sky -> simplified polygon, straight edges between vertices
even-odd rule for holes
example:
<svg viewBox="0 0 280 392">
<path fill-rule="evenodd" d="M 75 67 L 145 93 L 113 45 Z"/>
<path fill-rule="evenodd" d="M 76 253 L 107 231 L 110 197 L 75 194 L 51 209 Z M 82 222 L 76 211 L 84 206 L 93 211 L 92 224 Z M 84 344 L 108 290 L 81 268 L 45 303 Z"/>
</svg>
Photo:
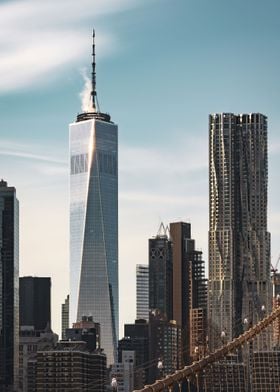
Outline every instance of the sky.
<svg viewBox="0 0 280 392">
<path fill-rule="evenodd" d="M 113 121 L 119 125 L 119 262 L 120 284 L 120 336 L 123 336 L 123 324 L 135 320 L 135 276 L 137 263 L 148 263 L 148 238 L 156 234 L 161 223 L 183 220 L 192 223 L 192 235 L 207 260 L 208 210 L 208 113 L 225 112 L 243 113 L 260 112 L 268 115 L 269 133 L 269 189 L 268 228 L 272 236 L 272 262 L 276 263 L 280 250 L 279 164 L 280 140 L 279 132 L 280 70 L 280 2 L 276 0 L 127 0 L 52 0 L 45 1 L 29 0 L 2 1 L 0 8 L 0 177 L 16 188 L 20 206 L 20 276 L 52 276 L 52 325 L 55 332 L 60 333 L 60 307 L 69 291 L 69 201 L 68 126 L 81 110 L 81 93 L 84 87 L 84 76 L 90 73 L 92 27 L 96 32 L 97 85 L 99 104 L 103 112 L 109 112 Z"/>
</svg>

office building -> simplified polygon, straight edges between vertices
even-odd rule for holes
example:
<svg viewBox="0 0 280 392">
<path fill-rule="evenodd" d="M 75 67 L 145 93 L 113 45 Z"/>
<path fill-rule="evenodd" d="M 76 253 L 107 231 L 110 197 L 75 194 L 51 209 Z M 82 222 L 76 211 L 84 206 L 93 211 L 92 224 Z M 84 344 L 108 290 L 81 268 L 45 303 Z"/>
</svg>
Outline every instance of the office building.
<svg viewBox="0 0 280 392">
<path fill-rule="evenodd" d="M 182 355 L 182 350 L 181 329 L 174 320 L 168 321 L 165 316 L 158 311 L 154 311 L 150 313 L 149 328 L 149 383 L 152 383 L 156 380 L 173 373 L 178 369 L 183 368 Z"/>
<path fill-rule="evenodd" d="M 66 329 L 69 328 L 69 296 L 68 294 L 63 305 L 61 305 L 61 335 L 62 339 L 65 339 L 66 335 L 65 334 Z"/>
<path fill-rule="evenodd" d="M 172 298 L 173 294 L 173 276 L 172 253 L 172 243 L 169 237 L 168 230 L 161 224 L 157 235 L 149 240 L 149 309 L 152 310 L 158 309 L 170 321 L 173 317 L 173 302 Z"/>
<path fill-rule="evenodd" d="M 33 326 L 34 330 L 41 331 L 46 329 L 51 329 L 51 278 L 47 277 L 33 277 L 29 276 L 27 277 L 20 277 L 19 282 L 19 304 L 20 326 Z"/>
<path fill-rule="evenodd" d="M 148 321 L 149 319 L 149 265 L 137 264 L 136 267 L 136 319 L 143 319 Z"/>
<path fill-rule="evenodd" d="M 252 387 L 251 392 L 278 392 L 280 384 L 280 353 L 279 349 L 272 351 L 266 351 L 254 352 L 253 355 L 252 376 L 251 374 L 252 379 L 251 383 Z"/>
<path fill-rule="evenodd" d="M 280 274 L 275 271 L 274 272 L 272 276 L 273 294 L 273 309 L 274 309 L 280 306 Z M 273 323 L 273 347 L 278 347 L 276 348 L 280 349 L 280 317 L 278 317 Z"/>
<path fill-rule="evenodd" d="M 107 356 L 108 365 L 115 363 L 118 332 L 119 315 L 118 282 L 118 130 L 117 125 L 112 122 L 109 115 L 100 112 L 96 99 L 95 76 L 95 47 L 93 38 L 92 86 L 91 101 L 88 111 L 78 115 L 76 122 L 70 124 L 70 161 L 71 165 L 70 186 L 70 323 L 80 321 L 83 316 L 92 316 L 95 322 L 100 323 L 101 331 L 101 345 Z"/>
<path fill-rule="evenodd" d="M 100 344 L 100 324 L 93 322 L 92 317 L 88 317 L 84 316 L 80 322 L 74 323 L 72 328 L 68 328 L 65 332 L 66 340 L 77 341 L 85 341 L 88 349 L 93 350 L 97 350 L 101 349 Z"/>
<path fill-rule="evenodd" d="M 259 113 L 243 114 L 222 113 L 210 115 L 209 120 L 209 181 L 210 185 L 209 226 L 209 327 L 210 349 L 212 350 L 222 345 L 221 334 L 225 343 L 244 332 L 243 320 L 248 319 L 250 323 L 254 324 L 267 313 L 271 311 L 271 299 L 272 295 L 270 273 L 270 234 L 267 230 L 267 188 L 268 184 L 267 139 L 267 117 Z M 269 347 L 269 333 L 266 338 L 262 338 L 262 345 Z"/>
<path fill-rule="evenodd" d="M 173 318 L 178 326 L 182 328 L 182 349 L 183 361 L 185 365 L 189 363 L 198 356 L 201 356 L 206 350 L 207 324 L 207 287 L 205 275 L 205 264 L 203 260 L 201 251 L 196 250 L 195 245 L 195 240 L 191 238 L 191 224 L 184 222 L 175 222 L 170 224 L 170 235 L 173 247 Z"/>
<path fill-rule="evenodd" d="M 48 350 L 38 351 L 37 356 L 37 367 L 36 382 L 37 392 L 54 391 L 58 392 L 73 391 L 105 392 L 106 378 L 106 358 L 105 354 L 99 351 L 90 351 L 87 347 L 86 341 L 60 341 L 54 349 Z"/>
<path fill-rule="evenodd" d="M 115 378 L 117 383 L 117 392 L 130 392 L 137 388 L 134 383 L 136 369 L 135 368 L 136 362 L 135 355 L 135 351 L 130 351 L 122 350 L 122 362 L 118 362 L 112 366 L 111 379 Z"/>
<path fill-rule="evenodd" d="M 19 339 L 19 318 L 18 314 L 19 310 L 19 218 L 19 204 L 16 195 L 16 188 L 8 186 L 7 182 L 0 180 L 0 252 L 1 256 L 0 263 L 0 390 L 6 392 L 16 390 L 18 386 L 18 379 L 19 357 L 18 349 Z"/>
<path fill-rule="evenodd" d="M 37 351 L 50 349 L 54 348 L 59 337 L 50 330 L 46 330 L 42 331 L 35 330 L 33 326 L 20 326 L 19 345 L 19 391 L 24 392 L 36 392 L 36 382 L 37 360 Z"/>
<path fill-rule="evenodd" d="M 119 341 L 118 348 L 118 362 L 121 363 L 123 362 L 123 351 L 135 351 L 135 362 L 136 364 L 134 376 L 134 389 L 140 389 L 147 384 L 149 380 L 148 376 L 150 363 L 149 358 L 149 324 L 144 320 L 136 320 L 134 324 L 125 324 L 124 329 L 124 333 L 125 337 Z"/>
<path fill-rule="evenodd" d="M 237 355 L 228 355 L 224 360 L 216 362 L 206 369 L 204 374 L 205 380 L 201 376 L 200 383 L 202 388 L 210 392 L 219 392 L 223 391 L 230 392 L 247 392 L 246 373 L 246 368 L 244 364 L 239 362 Z M 193 384 L 196 384 L 195 380 Z"/>
</svg>

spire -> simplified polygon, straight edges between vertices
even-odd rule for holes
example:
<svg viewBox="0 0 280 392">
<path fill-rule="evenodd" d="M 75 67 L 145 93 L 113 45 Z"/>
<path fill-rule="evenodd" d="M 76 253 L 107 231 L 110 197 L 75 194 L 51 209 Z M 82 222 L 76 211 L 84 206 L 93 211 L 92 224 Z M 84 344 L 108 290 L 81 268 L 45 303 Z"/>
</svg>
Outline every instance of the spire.
<svg viewBox="0 0 280 392">
<path fill-rule="evenodd" d="M 96 71 L 95 52 L 95 31 L 93 28 L 92 35 L 92 86 L 91 97 L 93 110 L 96 111 Z"/>
</svg>

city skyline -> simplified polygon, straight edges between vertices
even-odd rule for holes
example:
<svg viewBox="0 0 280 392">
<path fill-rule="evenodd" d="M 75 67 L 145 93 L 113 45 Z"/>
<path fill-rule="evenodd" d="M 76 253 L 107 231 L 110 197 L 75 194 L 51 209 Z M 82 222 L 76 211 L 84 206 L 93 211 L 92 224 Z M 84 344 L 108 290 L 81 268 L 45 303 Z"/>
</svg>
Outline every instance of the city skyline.
<svg viewBox="0 0 280 392">
<path fill-rule="evenodd" d="M 2 138 L 0 156 L 2 168 L 1 176 L 16 187 L 21 204 L 21 252 L 20 267 L 21 275 L 51 276 L 53 284 L 53 330 L 59 333 L 60 306 L 68 293 L 67 270 L 68 263 L 67 246 L 68 229 L 67 124 L 80 109 L 78 92 L 82 90 L 82 78 L 78 70 L 89 63 L 88 47 L 91 28 L 96 25 L 99 34 L 101 59 L 97 69 L 100 77 L 101 108 L 108 109 L 120 127 L 120 228 L 121 322 L 133 321 L 135 313 L 135 263 L 148 263 L 147 238 L 153 234 L 161 221 L 187 220 L 192 223 L 194 235 L 207 258 L 208 205 L 207 145 L 208 141 L 207 118 L 209 113 L 226 111 L 237 112 L 263 112 L 269 117 L 269 186 L 270 210 L 268 227 L 272 235 L 272 261 L 276 260 L 279 252 L 278 248 L 280 213 L 277 204 L 279 197 L 277 166 L 280 142 L 277 133 L 280 122 L 277 110 L 280 89 L 277 71 L 279 67 L 279 44 L 275 42 L 279 29 L 276 22 L 279 6 L 276 1 L 270 1 L 264 10 L 260 2 L 236 3 L 234 8 L 217 1 L 210 5 L 203 1 L 203 13 L 198 5 L 176 0 L 176 8 L 164 1 L 140 2 L 108 1 L 91 11 L 91 2 L 86 1 L 75 7 L 69 2 L 69 21 L 59 15 L 51 23 L 48 15 L 55 5 L 51 2 L 40 10 L 31 2 L 25 1 L 35 7 L 25 7 L 23 20 L 33 21 L 32 27 L 23 30 L 20 41 L 15 40 L 14 35 L 21 26 L 18 13 L 22 9 L 17 2 L 4 2 L 1 6 L 1 24 L 7 33 L 5 38 L 14 57 L 9 57 L 3 48 L 6 68 L 2 69 L 5 75 L 0 86 L 2 106 L 0 124 Z M 41 51 L 33 60 L 27 42 L 32 46 L 32 55 L 40 45 L 49 55 L 44 68 L 39 60 Z M 42 18 L 42 11 L 47 15 L 40 32 L 36 17 Z M 58 49 L 68 46 L 63 59 L 59 56 Z M 232 16 L 225 26 L 224 17 L 229 10 Z M 70 29 L 69 24 L 79 17 L 79 23 Z M 34 69 L 27 64 L 31 57 Z M 238 49 L 240 60 L 233 55 Z M 131 260 L 136 248 L 138 254 Z M 259 56 L 260 47 L 264 56 Z M 85 18 L 84 5 L 88 14 Z"/>
</svg>

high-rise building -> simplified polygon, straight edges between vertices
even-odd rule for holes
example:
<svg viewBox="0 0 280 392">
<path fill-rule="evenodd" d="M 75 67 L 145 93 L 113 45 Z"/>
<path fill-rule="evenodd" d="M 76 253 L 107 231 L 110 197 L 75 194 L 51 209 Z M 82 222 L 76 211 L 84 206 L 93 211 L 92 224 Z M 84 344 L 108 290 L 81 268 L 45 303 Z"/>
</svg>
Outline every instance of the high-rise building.
<svg viewBox="0 0 280 392">
<path fill-rule="evenodd" d="M 81 391 L 106 392 L 106 358 L 105 354 L 99 351 L 92 351 L 88 349 L 86 342 L 82 341 L 60 341 L 55 348 L 47 350 L 38 351 L 37 355 L 36 392 L 55 391 L 61 392 L 68 391 Z"/>
<path fill-rule="evenodd" d="M 251 392 L 275 392 L 279 391 L 280 381 L 280 351 L 278 347 L 278 350 L 268 351 L 256 351 L 253 353 L 252 364 L 252 373 L 250 374 L 251 382 Z"/>
<path fill-rule="evenodd" d="M 73 328 L 67 328 L 65 334 L 67 340 L 76 341 L 84 341 L 87 343 L 87 347 L 91 350 L 101 350 L 100 343 L 100 324 L 93 321 L 92 317 L 88 317 L 84 316 L 81 322 L 73 323 Z"/>
<path fill-rule="evenodd" d="M 64 339 L 66 338 L 65 332 L 68 327 L 69 329 L 69 296 L 68 294 L 63 305 L 61 305 L 61 338 Z"/>
<path fill-rule="evenodd" d="M 112 379 L 115 378 L 117 383 L 117 392 L 130 392 L 137 388 L 137 384 L 135 387 L 135 378 L 137 371 L 135 368 L 136 361 L 135 356 L 135 351 L 123 350 L 122 353 L 122 362 L 118 362 L 112 366 L 111 376 Z"/>
<path fill-rule="evenodd" d="M 144 319 L 148 321 L 149 319 L 149 265 L 137 264 L 136 267 L 136 319 Z"/>
<path fill-rule="evenodd" d="M 51 329 L 51 278 L 47 277 L 33 277 L 29 276 L 27 277 L 20 277 L 19 282 L 19 304 L 20 326 L 33 326 L 34 330 L 41 331 L 47 328 Z"/>
<path fill-rule="evenodd" d="M 184 222 L 170 223 L 170 235 L 173 246 L 173 318 L 182 329 L 182 351 L 184 364 L 187 364 L 196 357 L 203 355 L 206 349 L 207 327 L 206 328 L 207 316 L 207 288 L 205 276 L 205 264 L 202 257 L 202 251 L 195 250 L 195 240 L 191 238 L 191 224 Z"/>
<path fill-rule="evenodd" d="M 5 181 L 1 180 L 0 183 L 0 274 L 0 390 L 4 392 L 9 391 L 17 390 L 18 384 L 19 352 L 18 353 L 19 335 L 19 318 L 18 314 L 19 310 L 19 204 L 16 195 L 16 189 L 13 187 L 9 187 Z"/>
<path fill-rule="evenodd" d="M 181 327 L 177 326 L 176 321 L 172 320 L 170 321 L 158 311 L 154 311 L 150 313 L 149 328 L 149 383 L 153 383 L 154 381 L 174 372 L 178 369 L 182 369 L 182 357 L 181 352 L 182 348 L 181 333 Z"/>
<path fill-rule="evenodd" d="M 33 326 L 20 326 L 19 349 L 19 392 L 36 392 L 36 383 L 37 361 L 37 351 L 44 350 L 53 349 L 59 337 L 50 330 L 38 331 L 40 330 L 35 330 Z"/>
<path fill-rule="evenodd" d="M 233 355 L 231 354 L 224 358 L 223 360 L 215 362 L 205 370 L 204 377 L 200 380 L 201 388 L 207 391 L 212 392 L 219 392 L 223 391 L 232 392 L 247 392 L 248 388 L 246 380 L 246 368 L 244 363 L 239 361 L 237 355 Z"/>
<path fill-rule="evenodd" d="M 274 309 L 280 306 L 280 275 L 277 271 L 273 271 L 272 279 L 273 291 L 273 309 Z M 280 317 L 278 317 L 273 323 L 273 347 L 278 347 L 276 348 L 280 349 Z"/>
<path fill-rule="evenodd" d="M 209 236 L 209 322 L 210 348 L 213 350 L 222 344 L 221 335 L 224 341 L 229 341 L 243 332 L 243 320 L 247 319 L 250 323 L 254 324 L 267 313 L 271 310 L 270 252 L 270 234 L 267 230 L 267 189 L 268 179 L 267 146 L 267 117 L 259 113 L 243 114 L 222 113 L 210 115 L 209 120 L 209 179 L 210 185 Z"/>
<path fill-rule="evenodd" d="M 108 365 L 115 362 L 118 331 L 118 308 L 119 304 L 118 293 L 118 128 L 111 120 L 109 115 L 100 112 L 96 99 L 95 76 L 95 56 L 94 33 L 93 36 L 92 89 L 89 110 L 78 115 L 76 122 L 70 124 L 70 161 L 71 165 L 70 186 L 70 323 L 81 320 L 83 316 L 92 316 L 95 322 L 101 323 L 101 344 L 107 356 Z"/>
<path fill-rule="evenodd" d="M 149 325 L 146 320 L 140 320 L 135 320 L 135 324 L 125 324 L 124 331 L 125 337 L 119 341 L 118 348 L 118 362 L 121 363 L 123 362 L 123 351 L 135 351 L 135 361 L 136 365 L 134 375 L 134 389 L 141 389 L 149 381 L 148 377 L 150 361 L 149 360 Z"/>
<path fill-rule="evenodd" d="M 169 320 L 173 319 L 173 304 L 172 300 L 173 290 L 173 282 L 172 251 L 172 244 L 165 227 L 161 224 L 157 235 L 149 240 L 149 310 L 158 309 Z"/>
</svg>

